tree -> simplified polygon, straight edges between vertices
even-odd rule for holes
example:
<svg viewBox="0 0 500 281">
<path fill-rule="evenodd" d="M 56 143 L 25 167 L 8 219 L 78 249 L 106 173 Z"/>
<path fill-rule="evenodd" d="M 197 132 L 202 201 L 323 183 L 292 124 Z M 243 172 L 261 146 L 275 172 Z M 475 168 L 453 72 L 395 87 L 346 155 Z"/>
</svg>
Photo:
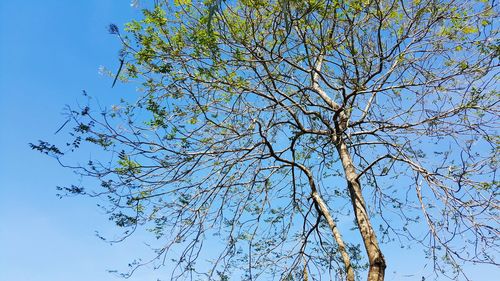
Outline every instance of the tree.
<svg viewBox="0 0 500 281">
<path fill-rule="evenodd" d="M 437 272 L 452 277 L 465 274 L 459 266 L 466 261 L 494 264 L 498 241 L 498 183 L 496 176 L 498 145 L 498 58 L 500 53 L 496 3 L 485 1 L 285 0 L 199 1 L 156 1 L 153 8 L 145 9 L 143 20 L 129 22 L 124 35 L 113 24 L 109 31 L 122 39 L 124 68 L 119 78 L 123 81 L 141 81 L 140 96 L 132 102 L 130 96 L 109 110 L 90 104 L 68 111 L 74 140 L 63 149 L 43 141 L 31 147 L 55 157 L 84 176 L 99 180 L 100 186 L 92 188 L 77 185 L 61 188 L 70 193 L 103 197 L 108 203 L 110 218 L 125 229 L 124 239 L 140 227 L 149 228 L 159 240 L 168 242 L 156 250 L 156 259 L 149 261 L 161 265 L 175 248 L 173 280 L 182 277 L 226 280 L 237 274 L 241 280 L 356 279 L 367 270 L 367 281 L 383 280 L 387 264 L 380 243 L 419 243 Z M 67 154 L 81 147 L 82 143 L 96 144 L 102 158 L 80 165 L 66 164 Z M 215 257 L 203 250 L 204 243 L 213 235 L 226 242 Z M 352 219 L 356 237 L 345 224 Z"/>
</svg>

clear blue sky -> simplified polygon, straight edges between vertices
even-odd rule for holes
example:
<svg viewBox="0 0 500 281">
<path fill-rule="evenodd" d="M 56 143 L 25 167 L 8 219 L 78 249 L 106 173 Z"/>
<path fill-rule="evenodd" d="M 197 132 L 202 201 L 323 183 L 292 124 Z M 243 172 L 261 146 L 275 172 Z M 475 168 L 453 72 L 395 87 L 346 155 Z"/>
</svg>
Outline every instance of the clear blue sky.
<svg viewBox="0 0 500 281">
<path fill-rule="evenodd" d="M 64 104 L 74 104 L 83 89 L 105 103 L 111 103 L 127 93 L 131 94 L 134 90 L 132 85 L 120 85 L 110 90 L 112 79 L 98 75 L 98 66 L 103 65 L 111 69 L 117 66 L 117 52 L 120 46 L 117 39 L 107 33 L 108 23 L 114 23 L 119 26 L 133 18 L 139 17 L 139 10 L 132 8 L 129 0 L 87 0 L 83 1 L 39 0 L 10 1 L 0 0 L 0 221 L 0 281 L 81 281 L 122 280 L 112 274 L 106 273 L 106 269 L 124 269 L 134 257 L 151 254 L 143 244 L 145 238 L 139 234 L 124 243 L 111 246 L 98 239 L 94 234 L 95 229 L 112 236 L 116 229 L 98 209 L 95 201 L 84 198 L 57 199 L 55 186 L 73 183 L 79 179 L 71 171 L 61 167 L 52 159 L 31 151 L 27 144 L 41 139 L 54 140 L 63 136 L 53 134 L 64 120 L 61 114 Z M 419 273 L 424 272 L 422 261 L 416 258 L 422 251 L 400 253 L 397 246 L 393 249 L 387 247 L 387 256 L 389 263 L 388 280 L 421 280 Z M 492 280 L 493 275 L 500 276 L 500 270 L 490 267 L 469 266 L 475 281 Z M 156 280 L 163 273 L 145 268 L 128 280 Z M 395 269 L 400 269 L 396 275 L 392 273 Z"/>
</svg>

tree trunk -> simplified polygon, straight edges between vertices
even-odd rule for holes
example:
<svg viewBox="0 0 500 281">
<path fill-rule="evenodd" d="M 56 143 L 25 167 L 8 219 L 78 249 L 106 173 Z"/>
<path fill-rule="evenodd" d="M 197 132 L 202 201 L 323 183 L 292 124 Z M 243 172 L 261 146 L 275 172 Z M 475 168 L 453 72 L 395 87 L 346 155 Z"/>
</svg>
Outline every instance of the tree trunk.
<svg viewBox="0 0 500 281">
<path fill-rule="evenodd" d="M 320 213 L 326 220 L 332 232 L 334 238 L 338 246 L 338 249 L 341 255 L 345 268 L 346 277 L 346 281 L 354 281 L 355 279 L 354 269 L 353 268 L 344 242 L 333 218 L 330 213 L 329 209 L 319 193 L 316 187 L 314 179 L 311 172 L 306 168 L 299 165 L 302 170 L 308 178 L 311 191 L 312 198 L 316 205 Z"/>
<path fill-rule="evenodd" d="M 336 148 L 339 154 L 344 169 L 353 208 L 360 233 L 362 237 L 366 252 L 368 257 L 369 263 L 368 281 L 383 281 L 384 279 L 386 264 L 384 257 L 380 249 L 376 235 L 370 222 L 363 197 L 360 183 L 358 179 L 358 175 L 355 170 L 352 159 L 348 151 L 347 146 L 342 138 L 338 136 Z"/>
<path fill-rule="evenodd" d="M 335 240 L 337 242 L 339 251 L 341 255 L 345 268 L 346 274 L 346 281 L 354 281 L 355 279 L 354 269 L 352 267 L 351 263 L 350 258 L 347 252 L 346 247 L 340 234 L 337 228 L 336 224 L 331 215 L 326 204 L 316 190 L 314 190 L 312 196 L 322 214 L 325 218 L 331 230 Z"/>
</svg>

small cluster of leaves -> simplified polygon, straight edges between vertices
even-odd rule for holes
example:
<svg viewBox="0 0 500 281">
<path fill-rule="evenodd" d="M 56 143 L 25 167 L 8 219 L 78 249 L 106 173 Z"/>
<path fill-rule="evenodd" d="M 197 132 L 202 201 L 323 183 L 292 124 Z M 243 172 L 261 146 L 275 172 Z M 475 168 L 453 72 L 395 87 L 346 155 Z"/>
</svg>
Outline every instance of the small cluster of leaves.
<svg viewBox="0 0 500 281">
<path fill-rule="evenodd" d="M 119 159 L 117 162 L 119 166 L 119 167 L 115 168 L 115 170 L 118 174 L 122 175 L 131 174 L 140 174 L 141 172 L 141 165 L 138 163 L 130 159 L 128 155 L 126 155 L 124 151 L 121 151 L 119 155 Z"/>
<path fill-rule="evenodd" d="M 39 140 L 39 143 L 37 144 L 30 143 L 29 145 L 31 149 L 36 150 L 47 155 L 60 156 L 64 155 L 63 154 L 58 147 L 49 143 L 45 141 Z"/>
</svg>

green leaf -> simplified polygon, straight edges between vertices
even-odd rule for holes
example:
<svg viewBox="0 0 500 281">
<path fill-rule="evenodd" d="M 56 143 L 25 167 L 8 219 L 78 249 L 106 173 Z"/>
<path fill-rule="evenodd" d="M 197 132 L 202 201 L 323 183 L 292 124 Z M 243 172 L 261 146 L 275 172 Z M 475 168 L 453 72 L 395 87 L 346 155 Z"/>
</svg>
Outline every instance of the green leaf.
<svg viewBox="0 0 500 281">
<path fill-rule="evenodd" d="M 178 6 L 185 5 L 189 5 L 191 4 L 191 0 L 174 0 L 174 5 Z"/>
</svg>

